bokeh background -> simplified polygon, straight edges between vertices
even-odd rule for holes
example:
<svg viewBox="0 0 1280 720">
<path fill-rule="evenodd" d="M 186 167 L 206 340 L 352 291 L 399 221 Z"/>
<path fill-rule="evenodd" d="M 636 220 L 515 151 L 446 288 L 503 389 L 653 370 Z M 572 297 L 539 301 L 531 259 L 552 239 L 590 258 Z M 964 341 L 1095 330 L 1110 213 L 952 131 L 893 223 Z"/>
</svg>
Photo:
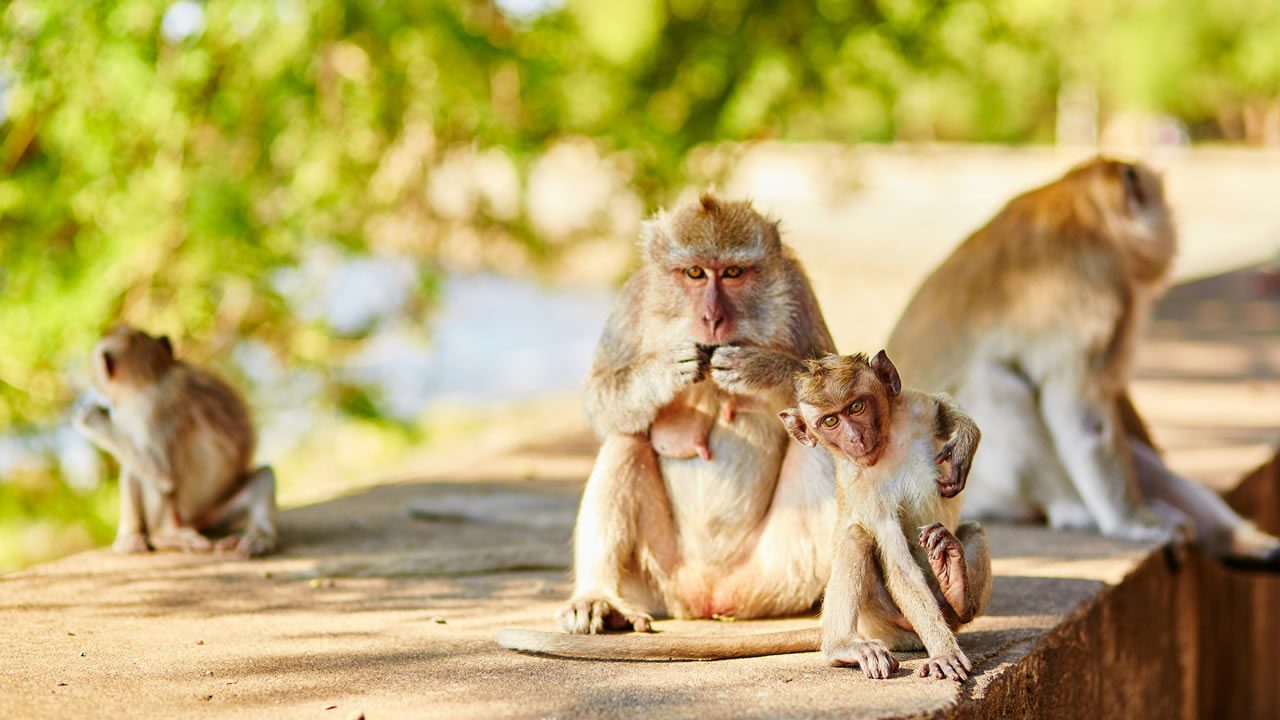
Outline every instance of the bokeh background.
<svg viewBox="0 0 1280 720">
<path fill-rule="evenodd" d="M 1254 264 L 1263 295 L 1280 241 L 1280 9 L 1275 0 L 823 0 L 812 2 L 729 0 L 177 0 L 14 0 L 0 7 L 0 572 L 111 540 L 115 518 L 115 468 L 68 428 L 69 411 L 86 393 L 86 355 L 100 332 L 119 320 L 171 335 L 183 356 L 211 366 L 245 389 L 262 427 L 261 456 L 278 467 L 284 504 L 306 502 L 385 478 L 429 451 L 474 452 L 479 443 L 578 424 L 575 394 L 643 216 L 706 185 L 749 197 L 776 216 L 810 268 L 841 347 L 865 349 L 882 340 L 915 281 L 1012 193 L 1048 179 L 1100 149 L 1144 157 L 1166 170 L 1185 236 L 1182 277 Z M 1258 334 L 1274 328 L 1264 307 Z"/>
</svg>

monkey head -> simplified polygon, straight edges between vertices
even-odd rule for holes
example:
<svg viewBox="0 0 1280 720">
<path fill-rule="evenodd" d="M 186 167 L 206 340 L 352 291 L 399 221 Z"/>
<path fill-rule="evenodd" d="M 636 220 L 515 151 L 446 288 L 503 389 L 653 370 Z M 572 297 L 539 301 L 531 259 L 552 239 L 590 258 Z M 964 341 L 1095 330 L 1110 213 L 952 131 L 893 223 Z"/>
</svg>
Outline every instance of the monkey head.
<svg viewBox="0 0 1280 720">
<path fill-rule="evenodd" d="M 1153 283 L 1163 280 L 1170 271 L 1176 250 L 1176 235 L 1160 176 L 1147 165 L 1099 157 L 1072 168 L 1060 181 L 1031 192 L 1015 200 L 1009 208 L 1021 208 L 1014 216 L 1031 222 L 1032 231 L 1081 237 L 1093 236 L 1106 239 L 1119 250 L 1132 277 L 1142 282 Z M 1016 234 L 1027 233 L 1025 228 Z"/>
<path fill-rule="evenodd" d="M 874 466 L 888 444 L 894 398 L 901 393 L 901 378 L 885 351 L 881 350 L 871 361 L 863 354 L 848 356 L 829 354 L 819 359 L 805 360 L 805 369 L 796 375 L 795 385 L 797 407 L 784 410 L 780 416 L 789 433 L 802 444 L 811 447 L 820 444 L 827 449 L 865 467 Z"/>
<path fill-rule="evenodd" d="M 777 225 L 758 214 L 748 202 L 723 202 L 709 194 L 703 194 L 698 201 L 681 207 L 670 213 L 661 212 L 644 226 L 640 242 L 647 262 L 657 271 L 658 283 L 653 299 L 659 312 L 670 319 L 689 318 L 691 334 L 696 341 L 707 345 L 730 344 L 741 338 L 769 338 L 777 334 L 780 327 L 786 327 L 786 302 L 777 297 L 783 252 Z"/>
<path fill-rule="evenodd" d="M 116 402 L 123 394 L 152 385 L 176 363 L 170 339 L 166 336 L 154 337 L 130 326 L 122 325 L 111 329 L 97 344 L 93 353 L 93 377 L 95 385 L 111 402 Z"/>
</svg>

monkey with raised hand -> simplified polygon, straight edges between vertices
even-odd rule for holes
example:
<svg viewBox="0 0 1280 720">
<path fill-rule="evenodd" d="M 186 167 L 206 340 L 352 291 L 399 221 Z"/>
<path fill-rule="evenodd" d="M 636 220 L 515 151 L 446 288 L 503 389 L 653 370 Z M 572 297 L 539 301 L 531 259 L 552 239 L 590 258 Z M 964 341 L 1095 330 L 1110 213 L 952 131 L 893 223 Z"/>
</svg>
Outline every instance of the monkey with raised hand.
<svg viewBox="0 0 1280 720">
<path fill-rule="evenodd" d="M 973 667 L 950 632 L 984 611 L 993 587 L 986 533 L 975 523 L 957 524 L 962 490 L 980 438 L 977 426 L 951 398 L 903 388 L 891 360 L 882 352 L 869 362 L 864 356 L 842 357 L 834 355 L 807 361 L 795 381 L 797 407 L 779 412 L 783 425 L 801 447 L 818 447 L 835 459 L 837 510 L 833 540 L 834 558 L 823 604 L 821 633 L 810 630 L 723 637 L 657 636 L 569 636 L 520 630 L 503 630 L 498 639 L 506 647 L 546 654 L 597 659 L 702 660 L 822 650 L 830 665 L 859 667 L 869 678 L 888 678 L 899 666 L 889 650 L 927 649 L 931 656 L 920 668 L 921 676 L 964 680 Z"/>
<path fill-rule="evenodd" d="M 749 203 L 723 201 L 709 194 L 645 223 L 640 242 L 642 265 L 626 282 L 600 339 L 586 387 L 588 417 L 603 443 L 584 492 L 574 532 L 574 594 L 559 616 L 565 631 L 596 634 L 607 629 L 648 630 L 653 617 L 771 616 L 807 611 L 820 599 L 829 565 L 829 532 L 834 502 L 830 458 L 788 440 L 775 415 L 789 403 L 791 379 L 803 360 L 832 350 L 832 342 L 804 272 L 780 238 L 777 225 L 754 211 Z"/>
<path fill-rule="evenodd" d="M 1155 299 L 1166 285 L 1176 249 L 1176 238 L 1161 179 L 1145 165 L 1098 158 L 1077 167 L 1058 180 L 1013 199 L 991 221 L 964 241 L 921 285 L 893 331 L 887 347 L 906 376 L 923 389 L 952 393 L 984 429 L 984 451 L 973 468 L 974 495 L 966 505 L 966 515 L 1020 520 L 1043 516 L 1055 528 L 1096 529 L 1112 537 L 1161 541 L 1177 535 L 1188 519 L 1204 546 L 1225 559 L 1245 563 L 1280 564 L 1280 541 L 1238 515 L 1214 492 L 1171 471 L 1159 457 L 1127 393 L 1135 347 Z"/>
<path fill-rule="evenodd" d="M 144 552 L 149 549 L 197 551 L 224 550 L 255 557 L 274 551 L 276 543 L 275 475 L 269 466 L 250 469 L 256 439 L 245 403 L 233 389 L 212 374 L 176 358 L 168 337 L 156 337 L 123 325 L 108 332 L 93 351 L 93 376 L 95 385 L 109 403 L 107 407 L 87 405 L 74 417 L 77 429 L 116 459 L 121 467 L 119 524 L 113 548 L 119 552 Z M 233 532 L 214 543 L 205 532 Z"/>
</svg>

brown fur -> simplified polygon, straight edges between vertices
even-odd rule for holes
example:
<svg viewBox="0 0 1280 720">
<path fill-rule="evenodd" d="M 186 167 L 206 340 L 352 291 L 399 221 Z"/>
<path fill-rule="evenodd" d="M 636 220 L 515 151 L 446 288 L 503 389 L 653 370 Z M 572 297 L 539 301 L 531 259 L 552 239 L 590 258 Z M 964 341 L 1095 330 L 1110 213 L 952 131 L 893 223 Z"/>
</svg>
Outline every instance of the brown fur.
<svg viewBox="0 0 1280 720">
<path fill-rule="evenodd" d="M 252 505 L 246 534 L 228 539 L 222 546 L 256 555 L 274 548 L 274 476 L 269 468 L 249 470 L 256 440 L 247 407 L 237 392 L 213 374 L 177 359 L 167 338 L 157 338 L 125 325 L 108 332 L 94 352 L 94 382 L 110 403 L 110 408 L 86 407 L 77 418 L 77 427 L 99 446 L 116 457 L 121 465 L 121 516 L 116 549 L 137 552 L 149 546 L 193 550 L 208 549 L 213 545 L 198 532 L 234 521 L 226 513 L 230 505 Z"/>
<path fill-rule="evenodd" d="M 803 360 L 832 350 L 832 342 L 804 272 L 778 236 L 777 226 L 743 202 L 728 202 L 706 194 L 697 201 L 654 217 L 640 234 L 643 264 L 625 284 L 600 340 L 587 384 L 587 413 L 603 444 L 584 493 L 575 531 L 575 593 L 559 616 L 566 631 L 595 634 L 609 628 L 647 630 L 653 617 L 768 616 L 806 611 L 820 599 L 829 561 L 830 518 L 834 503 L 829 459 L 789 442 L 773 417 L 789 400 L 791 379 Z M 550 645 L 533 644 L 519 649 L 549 652 Z"/>
<path fill-rule="evenodd" d="M 830 664 L 859 666 L 869 678 L 886 678 L 898 667 L 889 650 L 924 646 L 932 657 L 920 668 L 919 675 L 963 681 L 973 666 L 957 645 L 952 629 L 970 621 L 985 608 L 992 586 L 986 538 L 979 526 L 958 526 L 958 492 L 939 492 L 943 486 L 963 486 L 965 473 L 981 435 L 972 420 L 948 398 L 903 388 L 896 368 L 883 350 L 876 357 L 831 355 L 809 363 L 796 379 L 796 407 L 780 413 L 785 426 L 799 443 L 822 446 L 835 457 L 838 508 L 835 559 L 823 609 L 822 649 Z M 954 464 L 950 476 L 937 467 L 949 460 Z M 917 549 L 911 540 L 921 527 Z"/>
<path fill-rule="evenodd" d="M 1015 198 L 988 223 L 963 242 L 923 283 L 903 314 L 888 344 L 902 371 L 924 388 L 953 393 L 985 427 L 988 448 L 972 477 L 982 488 L 967 506 L 978 514 L 1022 519 L 1043 513 L 1054 527 L 1099 528 L 1107 534 L 1134 539 L 1167 539 L 1189 518 L 1202 538 L 1227 538 L 1215 548 L 1219 552 L 1280 560 L 1280 541 L 1260 533 L 1215 497 L 1166 469 L 1151 452 L 1151 439 L 1125 390 L 1132 374 L 1134 349 L 1153 301 L 1166 283 L 1176 249 L 1174 228 L 1160 178 L 1146 166 L 1100 158 L 1080 165 L 1056 181 Z"/>
</svg>

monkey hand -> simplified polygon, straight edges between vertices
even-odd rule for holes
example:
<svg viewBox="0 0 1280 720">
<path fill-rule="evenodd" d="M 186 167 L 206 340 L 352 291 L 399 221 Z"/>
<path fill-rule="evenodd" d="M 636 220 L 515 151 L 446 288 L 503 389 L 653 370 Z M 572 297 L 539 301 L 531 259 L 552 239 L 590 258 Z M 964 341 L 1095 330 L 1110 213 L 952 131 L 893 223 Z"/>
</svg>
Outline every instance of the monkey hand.
<svg viewBox="0 0 1280 720">
<path fill-rule="evenodd" d="M 836 648 L 823 651 L 831 667 L 859 667 L 864 673 L 869 679 L 886 679 L 899 669 L 899 662 L 892 656 L 884 642 L 877 640 L 867 640 L 857 639 Z"/>
<path fill-rule="evenodd" d="M 960 649 L 956 647 L 954 651 L 929 658 L 924 663 L 917 672 L 918 676 L 924 678 L 931 677 L 937 679 L 944 679 L 962 682 L 968 679 L 968 673 L 972 671 L 972 663 Z"/>
<path fill-rule="evenodd" d="M 76 409 L 73 416 L 73 426 L 82 434 L 91 440 L 95 441 L 104 436 L 111 424 L 109 411 L 104 407 L 94 404 L 85 404 Z"/>
<path fill-rule="evenodd" d="M 180 527 L 166 530 L 162 532 L 154 533 L 151 538 L 151 544 L 157 550 L 164 550 L 188 552 L 207 552 L 213 550 L 213 543 L 207 538 L 194 529 L 187 527 Z"/>
<path fill-rule="evenodd" d="M 119 554 L 136 554 L 145 553 L 150 550 L 147 540 L 144 534 L 135 532 L 133 533 L 121 534 L 116 537 L 112 545 L 112 550 Z"/>
<path fill-rule="evenodd" d="M 706 379 L 709 369 L 712 347 L 691 341 L 684 341 L 676 345 L 671 352 L 671 357 L 675 370 L 675 388 L 677 392 L 688 385 L 695 384 Z"/>
<path fill-rule="evenodd" d="M 949 470 L 939 475 L 938 482 L 939 494 L 946 498 L 951 498 L 956 496 L 964 490 L 972 462 L 972 448 L 966 443 L 961 445 L 962 436 L 954 435 L 946 443 L 934 459 L 935 464 L 940 465 L 950 463 Z"/>
<path fill-rule="evenodd" d="M 1188 517 L 1180 511 L 1164 503 L 1149 503 L 1138 508 L 1129 519 L 1115 528 L 1104 532 L 1110 536 L 1140 542 L 1171 542 L 1179 546 L 1189 544 L 1194 538 L 1194 531 Z"/>
<path fill-rule="evenodd" d="M 729 393 L 740 395 L 751 395 L 786 383 L 795 361 L 769 348 L 743 345 L 723 345 L 715 348 L 710 359 L 710 375 L 715 384 Z"/>
<path fill-rule="evenodd" d="M 651 615 L 637 610 L 625 608 L 619 603 L 599 597 L 584 596 L 571 599 L 569 603 L 558 612 L 557 616 L 565 632 L 579 634 L 600 634 L 608 630 L 620 630 L 633 629 L 637 632 L 650 632 L 653 620 Z"/>
</svg>

